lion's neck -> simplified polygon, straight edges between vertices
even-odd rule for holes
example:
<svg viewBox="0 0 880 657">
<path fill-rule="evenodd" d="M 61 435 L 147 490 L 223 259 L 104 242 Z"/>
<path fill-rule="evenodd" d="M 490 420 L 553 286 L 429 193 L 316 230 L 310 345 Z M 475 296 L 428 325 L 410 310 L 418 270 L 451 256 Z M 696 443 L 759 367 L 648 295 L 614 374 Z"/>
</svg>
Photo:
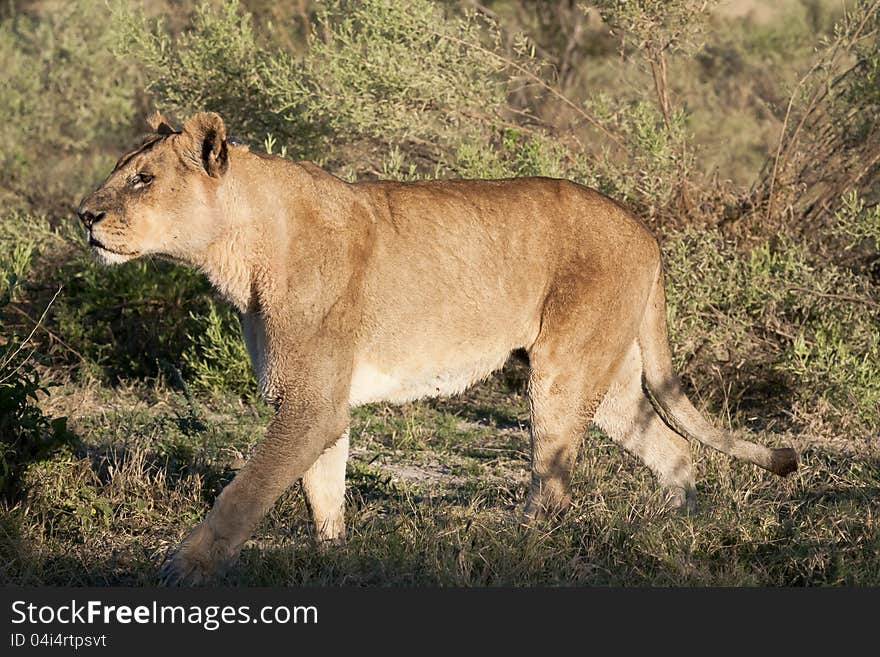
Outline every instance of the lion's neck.
<svg viewBox="0 0 880 657">
<path fill-rule="evenodd" d="M 253 311 L 256 305 L 255 284 L 258 278 L 259 263 L 265 260 L 264 227 L 255 217 L 245 191 L 238 182 L 236 167 L 232 161 L 227 176 L 228 181 L 222 191 L 221 216 L 217 216 L 217 224 L 222 226 L 211 241 L 197 254 L 192 254 L 194 264 L 206 275 L 217 290 L 241 312 Z"/>
<path fill-rule="evenodd" d="M 253 253 L 248 249 L 254 245 L 249 244 L 244 230 L 233 225 L 221 238 L 208 245 L 196 264 L 207 276 L 216 289 L 241 312 L 252 310 L 255 304 L 254 291 L 255 268 Z"/>
<path fill-rule="evenodd" d="M 273 278 L 267 275 L 271 263 L 278 265 L 278 254 L 286 252 L 286 245 L 289 238 L 285 209 L 280 201 L 286 190 L 253 182 L 265 179 L 265 171 L 259 167 L 259 160 L 250 154 L 232 149 L 230 153 L 230 165 L 226 175 L 228 181 L 222 192 L 222 215 L 217 221 L 223 226 L 212 241 L 197 254 L 191 255 L 194 265 L 204 272 L 218 291 L 241 312 L 253 312 L 261 308 L 265 299 L 272 294 Z"/>
</svg>

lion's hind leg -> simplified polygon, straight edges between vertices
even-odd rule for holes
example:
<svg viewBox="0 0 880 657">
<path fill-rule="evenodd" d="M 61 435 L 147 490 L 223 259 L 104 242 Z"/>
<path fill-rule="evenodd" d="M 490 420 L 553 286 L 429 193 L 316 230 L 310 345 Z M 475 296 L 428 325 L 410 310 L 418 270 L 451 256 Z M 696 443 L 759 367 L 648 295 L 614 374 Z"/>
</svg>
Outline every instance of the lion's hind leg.
<svg viewBox="0 0 880 657">
<path fill-rule="evenodd" d="M 322 542 L 342 542 L 345 537 L 344 506 L 346 466 L 349 449 L 349 434 L 347 430 L 337 442 L 327 448 L 303 476 L 302 482 L 305 495 L 314 522 L 318 540 Z"/>
<path fill-rule="evenodd" d="M 594 417 L 595 423 L 616 442 L 643 461 L 655 475 L 667 493 L 670 508 L 692 514 L 696 508 L 696 490 L 694 485 L 692 459 L 688 441 L 668 427 L 656 412 L 642 389 L 642 365 L 638 346 L 634 342 L 622 363 Z"/>
<path fill-rule="evenodd" d="M 618 364 L 633 338 L 633 333 L 607 331 L 608 325 L 634 326 L 635 322 L 625 304 L 609 302 L 600 315 L 594 308 L 570 304 L 570 295 L 551 299 L 545 308 L 543 325 L 537 340 L 528 350 L 530 366 L 529 393 L 532 447 L 532 479 L 525 510 L 526 516 L 539 518 L 554 514 L 566 508 L 570 501 L 569 489 L 578 449 L 589 425 L 612 380 Z"/>
</svg>

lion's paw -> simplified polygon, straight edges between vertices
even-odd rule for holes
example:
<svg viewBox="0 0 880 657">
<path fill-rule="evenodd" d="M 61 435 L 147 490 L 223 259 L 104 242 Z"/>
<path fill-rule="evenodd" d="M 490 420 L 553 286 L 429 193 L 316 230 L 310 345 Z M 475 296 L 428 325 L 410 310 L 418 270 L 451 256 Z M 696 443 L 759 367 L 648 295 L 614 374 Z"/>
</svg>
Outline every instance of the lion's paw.
<svg viewBox="0 0 880 657">
<path fill-rule="evenodd" d="M 670 486 L 665 489 L 666 495 L 666 507 L 671 511 L 677 512 L 683 515 L 694 515 L 696 512 L 696 489 L 692 486 L 685 487 L 679 486 Z"/>
<path fill-rule="evenodd" d="M 199 586 L 210 582 L 224 573 L 236 558 L 238 550 L 228 545 L 228 543 L 215 535 L 206 523 L 202 523 L 193 530 L 182 542 L 175 552 L 169 555 L 165 560 L 159 574 L 160 583 L 164 586 Z"/>
</svg>

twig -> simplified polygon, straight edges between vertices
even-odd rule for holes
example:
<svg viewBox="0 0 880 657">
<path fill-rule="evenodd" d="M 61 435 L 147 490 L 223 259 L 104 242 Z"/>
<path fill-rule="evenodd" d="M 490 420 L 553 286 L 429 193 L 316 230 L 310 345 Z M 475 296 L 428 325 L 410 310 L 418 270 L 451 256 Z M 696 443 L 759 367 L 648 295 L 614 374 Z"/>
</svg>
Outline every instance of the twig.
<svg viewBox="0 0 880 657">
<path fill-rule="evenodd" d="M 10 308 L 15 312 L 24 317 L 37 327 L 39 327 L 54 340 L 56 341 L 73 354 L 84 361 L 85 359 L 82 355 L 63 340 L 56 334 L 44 326 L 40 326 L 39 322 L 33 318 L 23 310 L 11 303 Z"/>
<path fill-rule="evenodd" d="M 455 36 L 440 33 L 436 31 L 431 32 L 439 38 L 449 40 L 471 49 L 478 50 L 513 68 L 543 88 L 562 102 L 574 110 L 589 123 L 601 131 L 620 148 L 625 148 L 624 143 L 598 120 L 555 88 L 520 64 L 508 58 L 477 44 L 468 42 Z"/>
<path fill-rule="evenodd" d="M 774 190 L 778 172 L 779 162 L 787 129 L 788 123 L 795 98 L 800 88 L 822 63 L 821 61 L 817 61 L 797 83 L 789 99 L 780 134 L 773 165 L 768 192 L 768 201 L 765 215 L 765 219 L 769 221 L 772 214 L 774 195 Z M 804 116 L 789 141 L 789 145 L 793 144 L 796 137 L 812 107 L 808 106 L 808 111 L 804 112 Z M 811 99 L 811 106 L 816 96 L 814 94 L 814 99 Z"/>
<path fill-rule="evenodd" d="M 877 302 L 871 299 L 867 299 L 855 296 L 821 292 L 807 288 L 796 286 L 789 286 L 789 291 L 796 291 L 814 295 L 818 297 L 846 301 L 866 305 L 872 307 L 880 307 L 880 303 Z"/>
<path fill-rule="evenodd" d="M 7 356 L 0 365 L 0 369 L 7 367 L 17 356 L 21 352 L 25 345 L 29 342 L 44 319 L 48 311 L 63 289 L 63 285 L 58 288 L 53 297 L 49 302 L 43 312 L 38 321 L 25 340 L 20 343 L 13 353 Z M 0 384 L 6 381 L 19 371 L 24 361 L 0 380 Z"/>
<path fill-rule="evenodd" d="M 821 59 L 814 63 L 803 77 L 797 83 L 788 102 L 778 143 L 768 191 L 767 206 L 765 217 L 768 221 L 771 218 L 773 207 L 775 185 L 778 174 L 780 158 L 786 135 L 788 123 L 795 98 L 800 88 L 816 70 L 826 63 L 830 66 L 834 61 L 846 37 L 842 37 L 835 42 L 829 57 Z M 826 95 L 821 88 L 817 88 L 813 94 L 802 117 L 788 141 L 785 150 L 784 165 L 788 162 L 789 156 L 806 121 L 817 105 Z M 880 0 L 876 0 L 872 6 L 867 10 L 846 44 L 846 49 L 850 49 L 860 37 L 868 21 L 880 6 Z"/>
<path fill-rule="evenodd" d="M 668 94 L 668 83 L 666 69 L 666 62 L 664 54 L 661 50 L 658 54 L 648 54 L 648 62 L 650 66 L 656 94 L 665 126 L 668 132 L 671 130 L 670 110 L 670 102 Z"/>
</svg>

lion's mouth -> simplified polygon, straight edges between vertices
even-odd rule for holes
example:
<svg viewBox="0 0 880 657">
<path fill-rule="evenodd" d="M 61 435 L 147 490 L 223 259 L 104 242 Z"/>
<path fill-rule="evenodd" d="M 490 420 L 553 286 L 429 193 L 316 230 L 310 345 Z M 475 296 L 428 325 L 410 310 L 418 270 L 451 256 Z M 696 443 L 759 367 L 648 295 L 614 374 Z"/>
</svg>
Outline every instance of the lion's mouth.
<svg viewBox="0 0 880 657">
<path fill-rule="evenodd" d="M 129 252 L 121 251 L 109 248 L 106 246 L 92 235 L 90 235 L 88 239 L 88 245 L 94 249 L 102 250 L 115 255 L 127 257 L 135 257 L 139 255 L 137 252 Z"/>
</svg>

